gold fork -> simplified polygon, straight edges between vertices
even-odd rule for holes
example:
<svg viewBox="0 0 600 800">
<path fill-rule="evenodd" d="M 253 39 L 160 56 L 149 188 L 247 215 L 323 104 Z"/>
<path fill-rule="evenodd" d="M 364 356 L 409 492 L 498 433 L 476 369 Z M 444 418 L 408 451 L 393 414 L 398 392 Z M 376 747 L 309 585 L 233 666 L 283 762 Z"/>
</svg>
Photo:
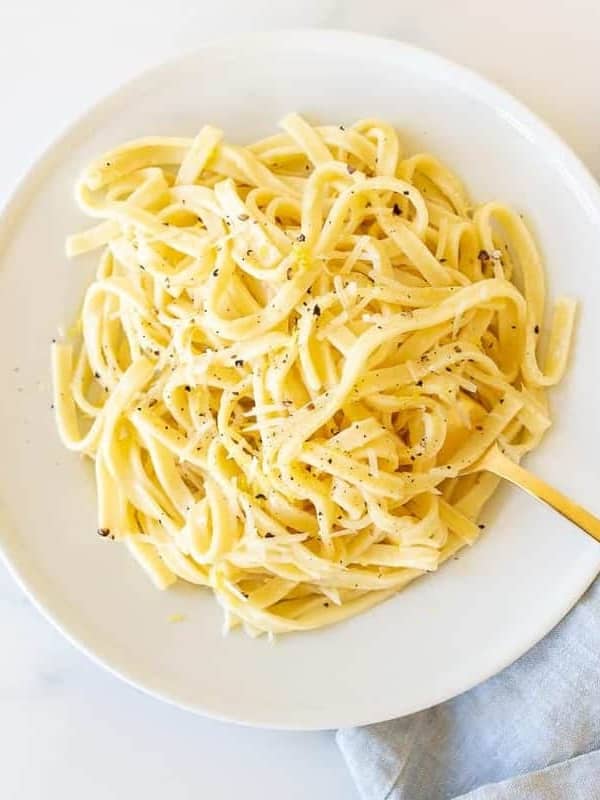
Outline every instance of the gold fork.
<svg viewBox="0 0 600 800">
<path fill-rule="evenodd" d="M 515 484 L 554 509 L 600 543 L 600 519 L 538 477 L 511 460 L 501 452 L 497 445 L 493 445 L 468 471 L 488 471 Z"/>
</svg>

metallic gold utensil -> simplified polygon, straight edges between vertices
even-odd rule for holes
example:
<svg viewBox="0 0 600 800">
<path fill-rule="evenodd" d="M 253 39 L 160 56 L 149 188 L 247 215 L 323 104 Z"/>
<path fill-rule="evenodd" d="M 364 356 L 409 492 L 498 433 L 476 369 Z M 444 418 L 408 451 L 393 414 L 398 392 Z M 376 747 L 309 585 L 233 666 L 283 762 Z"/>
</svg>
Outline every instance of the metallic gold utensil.
<svg viewBox="0 0 600 800">
<path fill-rule="evenodd" d="M 473 465 L 469 471 L 489 471 L 507 480 L 523 489 L 533 496 L 550 506 L 600 543 L 600 519 L 573 501 L 538 477 L 511 460 L 501 452 L 495 444 L 480 460 Z"/>
</svg>

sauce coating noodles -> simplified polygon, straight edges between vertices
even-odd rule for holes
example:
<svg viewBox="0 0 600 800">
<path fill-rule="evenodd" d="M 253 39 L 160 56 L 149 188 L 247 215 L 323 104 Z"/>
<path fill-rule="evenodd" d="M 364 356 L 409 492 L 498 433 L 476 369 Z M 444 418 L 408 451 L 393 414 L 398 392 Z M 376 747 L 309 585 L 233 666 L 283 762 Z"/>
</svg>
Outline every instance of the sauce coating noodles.
<svg viewBox="0 0 600 800">
<path fill-rule="evenodd" d="M 52 347 L 58 428 L 66 446 L 95 459 L 100 534 L 123 541 L 160 589 L 179 579 L 210 587 L 226 612 L 226 628 L 242 625 L 252 635 L 311 629 L 344 619 L 380 602 L 477 539 L 479 512 L 498 484 L 496 476 L 468 471 L 494 442 L 515 461 L 537 445 L 550 423 L 544 388 L 557 382 L 564 371 L 574 319 L 574 302 L 558 300 L 542 364 L 538 354 L 545 297 L 543 268 L 534 242 L 520 215 L 500 203 L 472 206 L 459 179 L 429 153 L 404 157 L 396 131 L 387 123 L 369 118 L 348 126 L 313 127 L 295 113 L 281 121 L 283 132 L 244 148 L 225 143 L 222 132 L 206 125 L 194 139 L 161 137 L 129 141 L 87 167 L 76 189 L 79 206 L 98 223 L 67 241 L 70 256 L 99 249 L 97 275 L 86 292 L 73 341 Z"/>
</svg>

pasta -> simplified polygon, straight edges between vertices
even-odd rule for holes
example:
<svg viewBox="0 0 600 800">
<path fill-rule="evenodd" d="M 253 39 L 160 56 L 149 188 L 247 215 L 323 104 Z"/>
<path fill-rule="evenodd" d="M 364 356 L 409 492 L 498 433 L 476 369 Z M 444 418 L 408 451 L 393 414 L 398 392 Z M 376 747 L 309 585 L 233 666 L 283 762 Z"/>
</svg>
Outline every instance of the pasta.
<svg viewBox="0 0 600 800">
<path fill-rule="evenodd" d="M 281 121 L 283 132 L 244 148 L 226 143 L 220 130 L 206 125 L 195 138 L 147 138 L 123 144 L 88 166 L 75 189 L 79 206 L 98 224 L 68 239 L 69 256 L 101 250 L 95 279 L 87 290 L 71 337 L 52 346 L 57 425 L 64 445 L 95 460 L 100 536 L 122 541 L 160 589 L 179 579 L 211 588 L 225 612 L 226 630 L 241 626 L 252 636 L 311 629 L 342 620 L 380 603 L 478 538 L 480 512 L 499 479 L 471 468 L 495 442 L 515 461 L 537 445 L 550 423 L 545 392 L 564 372 L 574 320 L 574 302 L 566 297 L 557 301 L 543 359 L 538 354 L 545 299 L 543 268 L 533 239 L 519 214 L 495 201 L 473 207 L 459 179 L 429 153 L 404 157 L 396 131 L 384 122 L 368 118 L 349 126 L 314 126 L 292 113 Z"/>
</svg>

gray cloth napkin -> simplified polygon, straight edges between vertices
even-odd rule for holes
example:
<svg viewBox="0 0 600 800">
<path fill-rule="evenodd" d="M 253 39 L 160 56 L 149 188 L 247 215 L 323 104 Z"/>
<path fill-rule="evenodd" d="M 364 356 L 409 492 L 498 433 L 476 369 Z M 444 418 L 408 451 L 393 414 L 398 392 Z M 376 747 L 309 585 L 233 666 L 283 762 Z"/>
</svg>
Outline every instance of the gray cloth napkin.
<svg viewBox="0 0 600 800">
<path fill-rule="evenodd" d="M 474 689 L 439 706 L 390 722 L 338 732 L 338 743 L 364 800 L 600 800 L 600 578 L 555 630 L 513 665 Z"/>
</svg>

